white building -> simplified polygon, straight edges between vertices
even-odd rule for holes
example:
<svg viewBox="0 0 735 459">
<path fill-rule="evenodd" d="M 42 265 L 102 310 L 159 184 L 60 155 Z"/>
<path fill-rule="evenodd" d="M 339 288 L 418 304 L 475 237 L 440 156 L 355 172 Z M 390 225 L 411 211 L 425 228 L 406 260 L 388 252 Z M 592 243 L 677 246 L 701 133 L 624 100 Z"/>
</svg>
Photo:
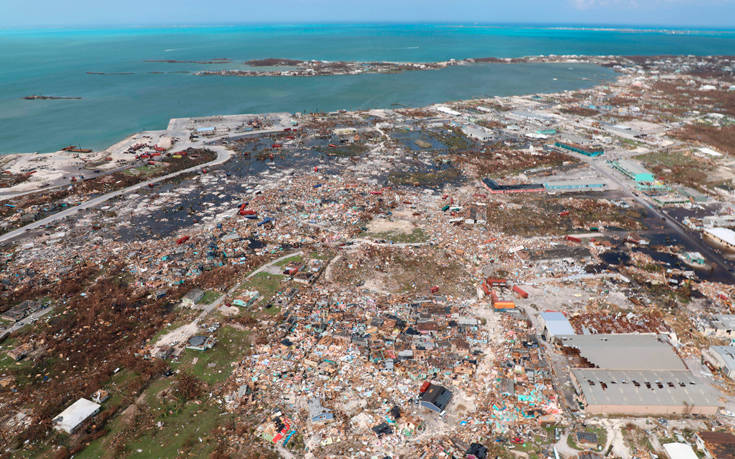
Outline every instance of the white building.
<svg viewBox="0 0 735 459">
<path fill-rule="evenodd" d="M 704 231 L 705 235 L 709 237 L 718 243 L 730 249 L 735 250 L 735 231 L 727 228 L 719 227 L 714 227 L 712 228 L 705 228 Z"/>
<path fill-rule="evenodd" d="M 698 459 L 698 457 L 694 451 L 692 447 L 684 443 L 668 443 L 663 445 L 665 452 L 669 459 Z"/>
<path fill-rule="evenodd" d="M 74 403 L 59 414 L 52 421 L 56 429 L 70 434 L 74 433 L 86 420 L 95 415 L 100 411 L 101 405 L 98 404 L 84 398 L 81 398 Z"/>
<path fill-rule="evenodd" d="M 721 369 L 725 375 L 731 379 L 735 379 L 735 346 L 711 346 L 710 348 L 702 352 L 702 359 L 717 369 Z"/>
<path fill-rule="evenodd" d="M 562 312 L 552 311 L 545 311 L 540 314 L 543 327 L 543 331 L 542 333 L 547 340 L 551 340 L 555 337 L 563 335 L 574 335 L 576 332 L 566 317 Z"/>
</svg>

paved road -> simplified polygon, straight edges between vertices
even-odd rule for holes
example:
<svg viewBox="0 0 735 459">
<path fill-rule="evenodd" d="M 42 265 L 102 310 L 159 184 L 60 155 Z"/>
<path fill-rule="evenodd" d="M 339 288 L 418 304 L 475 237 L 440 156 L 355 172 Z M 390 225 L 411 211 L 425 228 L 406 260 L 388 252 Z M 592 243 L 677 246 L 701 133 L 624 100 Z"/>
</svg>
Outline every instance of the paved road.
<svg viewBox="0 0 735 459">
<path fill-rule="evenodd" d="M 139 183 L 135 185 L 108 193 L 89 200 L 77 206 L 72 207 L 42 219 L 10 232 L 0 235 L 0 243 L 10 240 L 21 235 L 30 230 L 32 230 L 67 217 L 74 215 L 83 210 L 95 207 L 109 200 L 137 190 L 146 187 L 150 184 L 158 183 L 180 175 L 199 171 L 205 168 L 215 166 L 223 163 L 227 161 L 231 158 L 231 154 L 225 147 L 219 146 L 207 146 L 206 148 L 213 150 L 217 153 L 217 158 L 213 161 Z"/>
<path fill-rule="evenodd" d="M 628 183 L 626 183 L 618 177 L 600 160 L 585 158 L 586 162 L 598 172 L 614 182 L 620 187 L 620 189 L 633 198 L 643 207 L 659 218 L 672 230 L 682 238 L 682 240 L 686 241 L 703 255 L 715 264 L 732 278 L 734 274 L 729 271 L 730 267 L 723 261 L 722 257 L 715 252 L 712 248 L 691 234 L 676 220 L 648 201 L 637 194 L 632 192 Z"/>
<path fill-rule="evenodd" d="M 220 296 L 219 298 L 208 305 L 206 305 L 194 322 L 198 323 L 212 311 L 221 305 L 225 298 L 235 292 L 235 290 L 239 287 L 241 283 L 236 283 L 227 293 Z M 303 251 L 296 251 L 283 256 L 268 263 L 262 266 L 251 273 L 243 280 L 246 281 L 261 272 L 267 271 L 271 267 L 281 261 L 298 255 L 302 255 Z"/>
<path fill-rule="evenodd" d="M 183 150 L 189 148 L 205 148 L 217 152 L 217 158 L 210 162 L 153 179 L 91 199 L 81 204 L 32 223 L 10 232 L 0 235 L 0 243 L 8 241 L 29 231 L 78 213 L 79 211 L 95 207 L 109 200 L 148 186 L 150 184 L 155 184 L 183 174 L 200 171 L 205 168 L 219 165 L 225 163 L 231 158 L 232 154 L 226 147 L 219 145 L 211 145 L 215 142 L 230 139 L 237 139 L 257 135 L 265 135 L 282 132 L 289 124 L 289 119 L 281 118 L 272 128 L 235 134 L 229 134 L 198 140 L 194 142 L 186 141 L 176 144 L 177 150 Z M 188 132 L 180 132 L 168 132 L 169 135 L 184 138 L 188 138 Z"/>
<path fill-rule="evenodd" d="M 577 457 L 577 455 L 580 451 L 573 448 L 569 447 L 567 440 L 570 433 L 566 432 L 561 435 L 559 440 L 554 445 L 558 453 L 564 458 L 572 458 Z"/>
<path fill-rule="evenodd" d="M 53 309 L 53 306 L 50 306 L 31 314 L 23 319 L 18 321 L 3 331 L 11 334 L 26 325 L 34 322 L 42 317 L 48 313 Z"/>
</svg>

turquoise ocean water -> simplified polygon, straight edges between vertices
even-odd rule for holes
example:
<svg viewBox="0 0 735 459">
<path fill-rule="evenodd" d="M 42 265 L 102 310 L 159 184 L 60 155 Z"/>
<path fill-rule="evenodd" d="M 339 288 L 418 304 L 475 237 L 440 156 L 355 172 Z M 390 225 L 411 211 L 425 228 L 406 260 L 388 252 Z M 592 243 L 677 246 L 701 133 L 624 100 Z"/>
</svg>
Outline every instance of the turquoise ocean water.
<svg viewBox="0 0 735 459">
<path fill-rule="evenodd" d="M 485 96 L 523 94 L 589 87 L 616 77 L 609 69 L 587 65 L 520 64 L 516 65 L 483 64 L 425 72 L 410 72 L 394 75 L 369 75 L 302 78 L 260 77 L 206 77 L 172 72 L 244 67 L 243 60 L 277 57 L 300 59 L 350 60 L 432 61 L 472 57 L 512 57 L 547 54 L 700 54 L 735 54 L 735 31 L 700 30 L 692 32 L 664 30 L 595 30 L 533 26 L 381 25 L 283 25 L 72 30 L 0 30 L 0 153 L 51 151 L 70 144 L 101 149 L 136 131 L 164 128 L 170 118 L 219 114 L 378 108 L 420 106 L 437 102 Z M 235 62 L 225 65 L 146 63 L 145 59 L 204 60 L 228 57 Z M 26 101 L 21 98 L 33 94 L 78 97 L 83 100 Z M 127 75 L 89 75 L 85 72 L 132 73 Z"/>
</svg>

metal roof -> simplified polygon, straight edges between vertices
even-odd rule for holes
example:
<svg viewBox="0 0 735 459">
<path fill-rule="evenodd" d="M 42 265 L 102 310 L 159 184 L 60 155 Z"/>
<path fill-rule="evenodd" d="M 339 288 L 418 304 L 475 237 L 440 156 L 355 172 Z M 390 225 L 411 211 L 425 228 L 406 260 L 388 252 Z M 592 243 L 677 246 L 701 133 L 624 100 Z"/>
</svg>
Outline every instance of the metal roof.
<svg viewBox="0 0 735 459">
<path fill-rule="evenodd" d="M 579 350 L 581 356 L 598 368 L 613 370 L 685 370 L 686 367 L 681 359 L 662 335 L 650 334 L 595 334 L 591 335 L 580 335 L 558 336 L 563 346 L 572 347 Z"/>
<path fill-rule="evenodd" d="M 735 346 L 710 346 L 710 351 L 715 353 L 721 358 L 725 365 L 728 370 L 735 370 Z"/>
<path fill-rule="evenodd" d="M 720 405 L 718 393 L 709 385 L 698 380 L 687 370 L 615 370 L 593 369 L 571 369 L 588 405 L 620 405 L 643 406 L 680 406 L 684 404 L 700 407 L 704 406 L 715 407 Z"/>
<path fill-rule="evenodd" d="M 719 329 L 726 330 L 735 330 L 735 314 L 716 314 L 712 320 L 712 324 Z"/>
<path fill-rule="evenodd" d="M 692 448 L 692 447 L 684 443 L 669 443 L 662 445 L 665 451 L 670 459 L 698 459 L 698 457 Z"/>
<path fill-rule="evenodd" d="M 640 162 L 635 160 L 622 159 L 617 161 L 618 165 L 633 175 L 652 175 L 652 173 L 644 167 Z"/>
<path fill-rule="evenodd" d="M 731 245 L 735 245 L 735 231 L 727 228 L 717 227 L 712 228 L 705 228 L 704 231 L 715 238 L 720 240 L 726 243 Z"/>
<path fill-rule="evenodd" d="M 545 324 L 546 328 L 551 336 L 568 335 L 574 335 L 576 332 L 564 314 L 560 312 L 550 311 L 540 313 Z"/>
<path fill-rule="evenodd" d="M 98 404 L 84 398 L 80 398 L 54 418 L 53 422 L 56 428 L 68 433 L 73 433 L 79 425 L 83 423 L 84 421 L 98 412 L 101 406 Z"/>
</svg>

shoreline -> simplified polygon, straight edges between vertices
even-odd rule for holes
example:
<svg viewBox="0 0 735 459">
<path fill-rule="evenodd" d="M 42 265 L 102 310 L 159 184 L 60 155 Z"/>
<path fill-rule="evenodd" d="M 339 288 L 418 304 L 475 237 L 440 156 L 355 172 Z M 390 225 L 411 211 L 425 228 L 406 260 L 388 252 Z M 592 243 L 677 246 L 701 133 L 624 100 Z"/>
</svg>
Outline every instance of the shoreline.
<svg viewBox="0 0 735 459">
<path fill-rule="evenodd" d="M 0 200 L 6 200 L 21 195 L 54 188 L 63 185 L 68 176 L 93 177 L 132 165 L 135 155 L 131 155 L 131 148 L 137 144 L 148 144 L 167 149 L 176 149 L 178 141 L 192 132 L 173 128 L 183 120 L 195 124 L 208 119 L 271 117 L 284 112 L 266 112 L 179 118 L 171 118 L 164 129 L 135 132 L 103 149 L 88 153 L 61 151 L 42 153 L 16 153 L 0 155 L 0 168 L 14 174 L 33 174 L 29 179 L 11 187 L 0 188 Z M 591 56 L 569 55 L 539 55 L 520 58 L 473 58 L 472 63 L 482 62 L 515 64 L 519 63 L 584 64 L 604 66 L 614 71 L 614 78 L 587 88 L 570 89 L 559 92 L 536 92 L 519 95 L 470 98 L 438 102 L 409 108 L 423 110 L 442 105 L 478 103 L 484 101 L 498 101 L 511 100 L 515 97 L 556 97 L 570 93 L 592 93 L 601 91 L 605 86 L 620 86 L 622 78 L 631 77 L 631 84 L 641 71 L 645 72 L 649 61 L 693 59 L 698 62 L 710 62 L 723 59 L 734 59 L 729 56 L 712 57 L 666 56 L 623 56 L 601 55 Z M 470 65 L 467 60 L 449 60 L 437 65 Z M 403 108 L 382 108 L 387 113 L 395 113 Z M 358 110 L 347 110 L 344 112 L 363 112 L 371 109 Z M 262 60 L 267 63 L 272 60 L 276 58 Z"/>
</svg>

